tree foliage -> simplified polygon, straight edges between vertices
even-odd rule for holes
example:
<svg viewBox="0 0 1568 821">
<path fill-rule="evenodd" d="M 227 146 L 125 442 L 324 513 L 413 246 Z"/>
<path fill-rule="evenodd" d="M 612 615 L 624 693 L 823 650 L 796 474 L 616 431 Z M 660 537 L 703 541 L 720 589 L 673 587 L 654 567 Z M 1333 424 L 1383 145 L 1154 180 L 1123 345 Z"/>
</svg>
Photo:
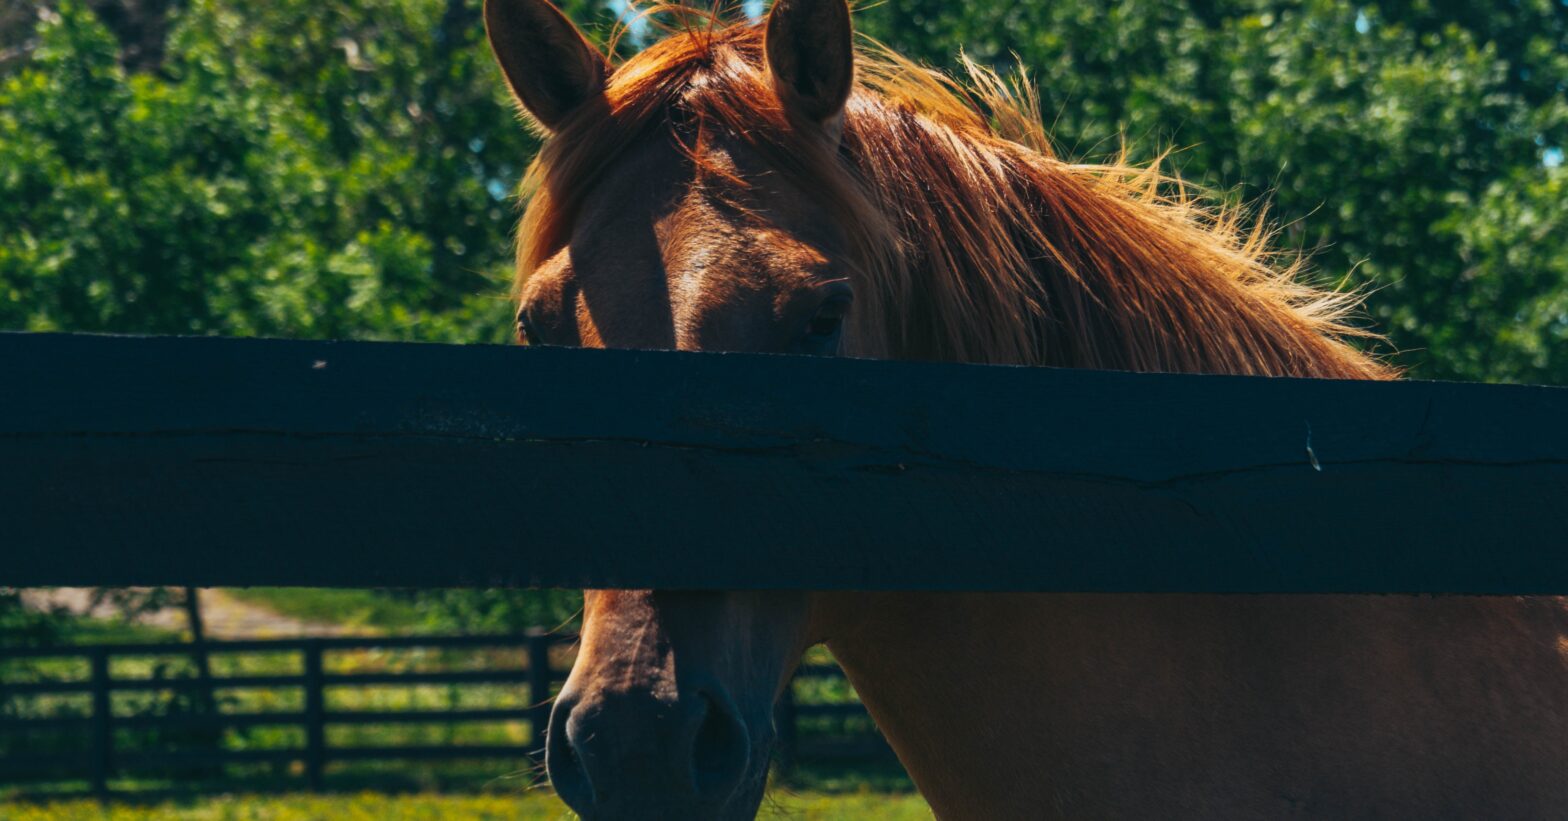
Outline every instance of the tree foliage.
<svg viewBox="0 0 1568 821">
<path fill-rule="evenodd" d="M 43 12 L 32 58 L 0 84 L 0 326 L 97 331 L 504 340 L 507 334 L 505 287 L 512 186 L 535 146 L 517 122 L 465 3 L 451 16 L 441 3 L 372 0 L 351 5 L 292 0 L 248 5 L 195 0 L 173 22 L 166 58 L 155 72 L 126 73 L 120 62 L 121 47 L 95 14 L 69 1 Z"/>
</svg>

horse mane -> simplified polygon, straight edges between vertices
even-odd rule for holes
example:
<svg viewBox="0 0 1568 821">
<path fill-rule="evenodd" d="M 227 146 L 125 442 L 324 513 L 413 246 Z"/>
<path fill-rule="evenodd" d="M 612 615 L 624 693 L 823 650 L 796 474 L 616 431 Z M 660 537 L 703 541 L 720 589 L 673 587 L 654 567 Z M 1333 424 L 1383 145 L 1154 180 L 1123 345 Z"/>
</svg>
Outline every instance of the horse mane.
<svg viewBox="0 0 1568 821">
<path fill-rule="evenodd" d="M 867 340 L 856 353 L 902 358 L 1151 371 L 1390 379 L 1392 369 L 1347 343 L 1346 338 L 1376 338 L 1351 321 L 1360 298 L 1306 284 L 1302 260 L 1272 250 L 1273 235 L 1261 219 L 1246 220 L 1240 207 L 1219 205 L 1154 164 L 1140 168 L 1123 158 L 1103 165 L 1065 162 L 1052 149 L 1025 76 L 1010 84 L 991 71 L 969 63 L 965 84 L 870 43 L 856 50 L 857 83 L 845 111 L 841 142 L 827 139 L 820 129 L 793 121 L 774 94 L 763 58 L 763 28 L 750 22 L 723 26 L 716 18 L 682 8 L 681 23 L 671 35 L 623 62 L 609 78 L 603 99 L 575 113 L 545 145 L 523 184 L 529 205 L 519 230 L 518 281 L 566 244 L 584 191 L 633 142 L 661 132 L 680 141 L 701 174 L 722 175 L 727 186 L 747 183 L 701 163 L 701 143 L 714 133 L 743 141 L 819 201 L 846 231 L 857 295 L 851 338 Z"/>
</svg>

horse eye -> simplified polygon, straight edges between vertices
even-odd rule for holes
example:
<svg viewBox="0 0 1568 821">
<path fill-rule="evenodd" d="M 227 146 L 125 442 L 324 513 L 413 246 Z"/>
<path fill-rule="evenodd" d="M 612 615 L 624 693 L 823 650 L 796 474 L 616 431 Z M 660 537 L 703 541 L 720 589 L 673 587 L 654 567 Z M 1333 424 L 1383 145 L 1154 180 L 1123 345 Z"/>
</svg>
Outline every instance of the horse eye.
<svg viewBox="0 0 1568 821">
<path fill-rule="evenodd" d="M 823 303 L 809 321 L 806 326 L 799 345 L 801 352 L 818 355 L 829 355 L 836 353 L 844 322 L 852 301 L 847 297 L 835 297 Z"/>
<path fill-rule="evenodd" d="M 525 313 L 520 312 L 517 316 L 516 323 L 516 327 L 517 339 L 520 344 L 527 346 L 531 346 L 539 344 L 537 335 L 533 330 L 531 323 Z"/>
<path fill-rule="evenodd" d="M 840 332 L 843 320 L 841 315 L 822 314 L 814 318 L 809 327 L 809 334 L 816 336 L 830 336 Z"/>
<path fill-rule="evenodd" d="M 808 334 L 815 336 L 831 336 L 839 333 L 850 306 L 850 300 L 846 298 L 836 298 L 826 302 L 812 319 L 808 326 Z"/>
</svg>

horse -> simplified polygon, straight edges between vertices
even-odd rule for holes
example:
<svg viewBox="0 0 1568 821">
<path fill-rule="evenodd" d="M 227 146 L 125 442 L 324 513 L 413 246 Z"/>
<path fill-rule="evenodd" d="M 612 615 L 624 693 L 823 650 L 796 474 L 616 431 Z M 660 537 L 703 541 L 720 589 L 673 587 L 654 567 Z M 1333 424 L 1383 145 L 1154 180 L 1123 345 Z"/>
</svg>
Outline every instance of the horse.
<svg viewBox="0 0 1568 821">
<path fill-rule="evenodd" d="M 1357 347 L 1356 297 L 1313 287 L 1264 226 L 1148 164 L 1075 164 L 1053 153 L 1027 86 L 972 64 L 963 82 L 918 66 L 877 44 L 856 45 L 846 0 L 777 0 L 762 22 L 688 18 L 660 41 L 615 66 L 546 0 L 486 0 L 487 36 L 511 91 L 545 143 L 527 174 L 517 242 L 517 333 L 524 344 L 734 351 L 1156 371 L 1363 379 L 1396 379 L 1395 370 Z M 593 590 L 586 591 L 578 659 L 553 708 L 545 738 L 547 772 L 558 794 L 585 819 L 753 817 L 766 785 L 774 704 L 806 648 L 826 643 L 924 797 L 940 818 L 1145 817 L 1560 817 L 1568 809 L 1568 604 L 1561 598 Z"/>
</svg>

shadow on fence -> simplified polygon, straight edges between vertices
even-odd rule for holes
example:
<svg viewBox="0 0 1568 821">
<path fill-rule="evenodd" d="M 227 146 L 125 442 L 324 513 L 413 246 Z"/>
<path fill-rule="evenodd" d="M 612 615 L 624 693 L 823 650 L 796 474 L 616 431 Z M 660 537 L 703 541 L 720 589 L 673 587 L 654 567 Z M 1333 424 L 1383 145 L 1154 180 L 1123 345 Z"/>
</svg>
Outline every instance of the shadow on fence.
<svg viewBox="0 0 1568 821">
<path fill-rule="evenodd" d="M 26 795 L 151 795 L 161 783 L 180 793 L 251 788 L 329 790 L 339 786 L 330 769 L 362 762 L 475 762 L 485 771 L 537 779 L 543 743 L 534 729 L 546 726 L 550 700 L 569 671 L 574 636 L 541 632 L 512 636 L 355 637 L 207 642 L 204 648 L 222 674 L 206 679 L 194 675 L 193 644 L 120 644 L 0 649 L 0 784 Z M 779 706 L 776 765 L 785 771 L 797 764 L 887 760 L 892 756 L 835 664 L 804 663 Z M 363 695 L 401 691 L 392 707 Z M 406 743 L 355 743 L 354 735 Z"/>
</svg>

